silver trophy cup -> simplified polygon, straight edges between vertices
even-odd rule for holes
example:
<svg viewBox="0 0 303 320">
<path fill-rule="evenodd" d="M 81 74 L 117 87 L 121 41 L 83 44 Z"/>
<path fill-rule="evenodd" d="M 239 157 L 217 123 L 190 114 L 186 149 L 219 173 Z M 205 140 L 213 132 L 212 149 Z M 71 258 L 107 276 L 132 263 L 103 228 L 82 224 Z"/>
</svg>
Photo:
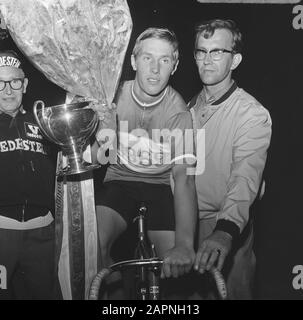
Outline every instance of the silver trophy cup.
<svg viewBox="0 0 303 320">
<path fill-rule="evenodd" d="M 67 157 L 67 166 L 60 171 L 57 175 L 72 175 L 81 173 L 92 170 L 99 167 L 99 164 L 91 164 L 83 160 L 83 149 L 92 133 L 95 131 L 98 124 L 98 116 L 95 111 L 86 107 L 89 105 L 90 101 L 81 102 L 69 104 L 63 104 L 49 107 L 45 107 L 44 102 L 39 100 L 34 103 L 33 111 L 37 122 L 43 133 L 50 141 L 60 146 L 62 150 L 63 155 Z"/>
</svg>

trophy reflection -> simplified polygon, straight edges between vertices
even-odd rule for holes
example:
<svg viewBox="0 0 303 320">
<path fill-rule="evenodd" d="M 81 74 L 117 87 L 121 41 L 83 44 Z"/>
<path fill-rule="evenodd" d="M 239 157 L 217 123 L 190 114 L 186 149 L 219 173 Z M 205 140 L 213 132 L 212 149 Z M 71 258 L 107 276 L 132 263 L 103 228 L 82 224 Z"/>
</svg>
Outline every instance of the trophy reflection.
<svg viewBox="0 0 303 320">
<path fill-rule="evenodd" d="M 33 112 L 39 126 L 44 135 L 52 142 L 60 146 L 62 150 L 63 155 L 67 157 L 67 166 L 57 173 L 59 176 L 79 174 L 85 172 L 98 168 L 100 164 L 93 164 L 86 162 L 83 158 L 83 149 L 86 144 L 89 137 L 93 134 L 97 127 L 98 123 L 98 115 L 93 109 L 87 108 L 91 101 L 80 102 L 68 104 L 64 104 L 46 107 L 43 101 L 39 100 L 34 103 Z"/>
</svg>

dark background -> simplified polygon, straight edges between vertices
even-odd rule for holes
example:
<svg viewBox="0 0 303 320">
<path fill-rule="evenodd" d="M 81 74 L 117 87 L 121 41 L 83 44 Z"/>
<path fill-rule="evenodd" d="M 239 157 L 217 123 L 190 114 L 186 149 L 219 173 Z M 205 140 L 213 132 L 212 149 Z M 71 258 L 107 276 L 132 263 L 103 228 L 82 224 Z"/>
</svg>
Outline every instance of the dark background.
<svg viewBox="0 0 303 320">
<path fill-rule="evenodd" d="M 202 4 L 192 0 L 128 0 L 133 22 L 133 31 L 126 56 L 121 79 L 131 79 L 133 75 L 130 65 L 130 50 L 133 46 L 135 38 L 146 28 L 151 26 L 168 27 L 174 30 L 179 40 L 181 54 L 178 70 L 170 82 L 183 96 L 186 102 L 202 88 L 193 58 L 194 28 L 199 20 L 217 18 L 226 18 L 235 20 L 244 36 L 243 61 L 234 74 L 237 83 L 261 102 L 270 112 L 273 123 L 273 134 L 265 172 L 266 192 L 255 214 L 257 266 L 256 289 L 256 299 L 303 299 L 303 290 L 293 290 L 292 281 L 295 276 L 292 272 L 294 266 L 303 264 L 303 213 L 301 206 L 303 195 L 301 195 L 302 173 L 301 165 L 302 161 L 301 142 L 303 124 L 302 120 L 303 96 L 303 29 L 295 30 L 292 23 L 295 16 L 292 12 L 294 5 L 238 4 Z M 26 101 L 26 106 L 32 106 L 34 100 L 43 99 L 52 105 L 64 100 L 64 91 L 48 81 L 28 63 L 26 70 L 30 80 Z M 10 38 L 0 41 L 1 48 L 15 48 Z"/>
</svg>

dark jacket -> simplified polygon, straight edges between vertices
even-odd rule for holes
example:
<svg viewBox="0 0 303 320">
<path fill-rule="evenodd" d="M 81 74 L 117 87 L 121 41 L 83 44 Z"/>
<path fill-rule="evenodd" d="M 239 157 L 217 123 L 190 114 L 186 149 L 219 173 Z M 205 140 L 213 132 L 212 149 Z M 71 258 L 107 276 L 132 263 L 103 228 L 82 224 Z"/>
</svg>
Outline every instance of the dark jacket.
<svg viewBox="0 0 303 320">
<path fill-rule="evenodd" d="M 51 146 L 44 138 L 32 114 L 28 112 L 24 113 L 18 112 L 15 118 L 3 113 L 0 114 L 0 215 L 6 216 L 21 221 L 26 221 L 30 219 L 45 215 L 50 211 L 54 212 L 55 162 L 50 157 Z"/>
</svg>

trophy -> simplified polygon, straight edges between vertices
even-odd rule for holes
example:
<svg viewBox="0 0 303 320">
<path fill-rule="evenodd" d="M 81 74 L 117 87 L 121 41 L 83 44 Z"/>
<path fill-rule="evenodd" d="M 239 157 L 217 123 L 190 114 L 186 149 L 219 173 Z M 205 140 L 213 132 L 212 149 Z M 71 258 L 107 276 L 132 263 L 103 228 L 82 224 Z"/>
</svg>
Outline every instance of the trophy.
<svg viewBox="0 0 303 320">
<path fill-rule="evenodd" d="M 88 139 L 95 130 L 98 124 L 98 117 L 96 112 L 88 107 L 90 101 L 81 102 L 69 104 L 63 104 L 49 107 L 45 107 L 44 101 L 39 100 L 34 103 L 33 111 L 37 122 L 44 135 L 52 142 L 60 146 L 64 155 L 67 157 L 67 166 L 58 172 L 58 176 L 65 175 L 70 175 L 82 173 L 99 167 L 101 165 L 95 164 L 91 164 L 83 160 L 83 149 Z"/>
<path fill-rule="evenodd" d="M 131 18 L 126 0 L 93 0 L 87 1 L 67 0 L 2 0 L 0 4 L 0 11 L 12 38 L 27 57 L 47 78 L 70 94 L 82 97 L 86 100 L 102 101 L 107 106 L 111 105 L 118 85 L 124 58 L 132 27 Z M 96 128 L 98 120 L 93 110 L 85 108 L 89 103 L 65 104 L 45 107 L 43 102 L 36 102 L 34 110 L 37 122 L 46 137 L 61 147 L 64 156 L 67 156 L 67 167 L 60 171 L 57 175 L 69 175 L 81 173 L 98 167 L 98 165 L 90 165 L 83 160 L 82 154 L 86 141 Z M 108 108 L 105 112 L 104 120 L 100 122 L 99 128 L 110 128 L 115 130 L 116 124 L 115 111 Z"/>
</svg>

